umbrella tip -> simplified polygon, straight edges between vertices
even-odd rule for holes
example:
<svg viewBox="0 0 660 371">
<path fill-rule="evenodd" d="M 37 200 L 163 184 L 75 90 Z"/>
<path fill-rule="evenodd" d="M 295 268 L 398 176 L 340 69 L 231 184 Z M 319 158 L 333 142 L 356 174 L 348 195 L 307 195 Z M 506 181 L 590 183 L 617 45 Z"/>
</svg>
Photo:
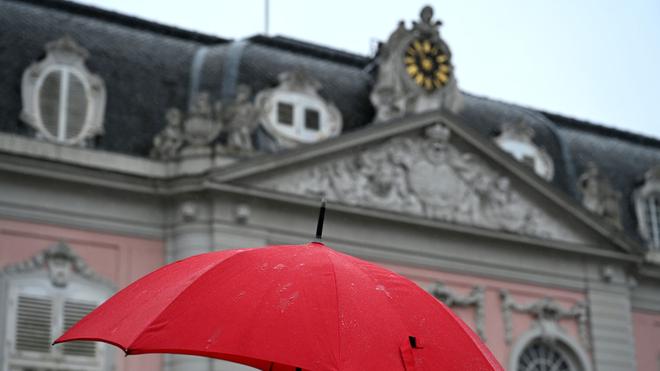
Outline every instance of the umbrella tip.
<svg viewBox="0 0 660 371">
<path fill-rule="evenodd" d="M 320 241 L 322 238 L 322 234 L 326 204 L 326 200 L 324 196 L 321 200 L 321 204 L 319 214 L 315 238 L 316 241 Z"/>
</svg>

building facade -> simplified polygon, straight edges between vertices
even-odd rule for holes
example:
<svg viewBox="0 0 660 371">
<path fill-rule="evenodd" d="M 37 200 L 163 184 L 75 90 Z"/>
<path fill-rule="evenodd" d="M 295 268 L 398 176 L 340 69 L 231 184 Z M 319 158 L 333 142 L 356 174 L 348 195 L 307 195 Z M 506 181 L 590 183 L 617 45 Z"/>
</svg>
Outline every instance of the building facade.
<svg viewBox="0 0 660 371">
<path fill-rule="evenodd" d="M 0 370 L 126 370 L 239 370 L 243 367 L 196 357 L 150 355 L 125 357 L 109 346 L 90 343 L 49 346 L 56 336 L 117 290 L 163 264 L 195 254 L 229 248 L 308 242 L 313 235 L 320 198 L 329 200 L 324 239 L 333 248 L 378 263 L 409 277 L 455 311 L 486 343 L 507 370 L 615 371 L 630 370 L 651 371 L 660 369 L 660 140 L 469 94 L 460 89 L 450 50 L 431 8 L 423 8 L 417 20 L 399 23 L 374 56 L 360 56 L 281 37 L 256 36 L 242 40 L 228 40 L 165 26 L 100 9 L 63 1 L 5 0 L 0 2 L 0 341 Z"/>
</svg>

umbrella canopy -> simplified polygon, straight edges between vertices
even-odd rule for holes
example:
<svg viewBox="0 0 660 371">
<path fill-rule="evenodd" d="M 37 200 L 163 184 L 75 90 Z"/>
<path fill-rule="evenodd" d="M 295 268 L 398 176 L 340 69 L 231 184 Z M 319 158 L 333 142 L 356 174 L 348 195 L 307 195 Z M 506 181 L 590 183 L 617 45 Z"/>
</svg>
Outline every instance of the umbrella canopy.
<svg viewBox="0 0 660 371">
<path fill-rule="evenodd" d="M 77 340 L 103 341 L 118 346 L 128 354 L 171 353 L 205 356 L 237 362 L 263 370 L 365 371 L 476 370 L 503 370 L 478 337 L 444 305 L 411 281 L 379 266 L 333 250 L 320 243 L 314 242 L 304 245 L 287 245 L 213 252 L 195 256 L 169 264 L 145 276 L 119 292 L 67 331 L 55 343 Z"/>
</svg>

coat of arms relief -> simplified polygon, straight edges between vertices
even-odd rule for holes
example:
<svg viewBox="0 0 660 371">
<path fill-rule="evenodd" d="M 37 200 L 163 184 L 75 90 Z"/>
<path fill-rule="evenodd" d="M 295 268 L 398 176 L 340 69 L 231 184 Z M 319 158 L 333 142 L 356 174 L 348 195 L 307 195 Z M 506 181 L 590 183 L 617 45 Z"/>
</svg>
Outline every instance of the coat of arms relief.
<svg viewBox="0 0 660 371">
<path fill-rule="evenodd" d="M 436 220 L 552 239 L 563 240 L 571 239 L 570 233 L 542 210 L 533 206 L 524 196 L 513 190 L 510 179 L 497 173 L 491 166 L 473 154 L 462 152 L 452 143 L 450 130 L 440 123 L 427 127 L 423 132 L 412 136 L 394 138 L 344 157 L 308 168 L 286 171 L 270 178 L 257 181 L 257 186 L 282 192 L 326 198 L 330 201 L 418 216 Z"/>
</svg>

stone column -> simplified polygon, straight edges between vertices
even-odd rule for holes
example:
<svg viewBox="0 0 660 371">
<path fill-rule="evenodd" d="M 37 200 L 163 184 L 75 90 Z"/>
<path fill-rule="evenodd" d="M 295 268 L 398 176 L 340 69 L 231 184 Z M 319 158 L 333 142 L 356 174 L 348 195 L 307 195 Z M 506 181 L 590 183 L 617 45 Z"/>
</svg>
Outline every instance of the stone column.
<svg viewBox="0 0 660 371">
<path fill-rule="evenodd" d="M 607 371 L 636 370 L 635 350 L 631 306 L 631 292 L 627 276 L 620 266 L 594 264 L 590 266 L 587 296 L 589 304 L 589 317 L 593 349 L 594 371 Z"/>
<path fill-rule="evenodd" d="M 212 205 L 206 198 L 199 195 L 190 195 L 192 196 L 174 200 L 169 210 L 168 219 L 170 224 L 167 229 L 167 234 L 166 238 L 167 250 L 166 258 L 168 263 L 194 255 L 211 251 L 213 245 L 212 216 Z M 173 355 L 164 355 L 163 363 L 165 371 L 213 371 L 212 360 L 200 357 Z"/>
</svg>

